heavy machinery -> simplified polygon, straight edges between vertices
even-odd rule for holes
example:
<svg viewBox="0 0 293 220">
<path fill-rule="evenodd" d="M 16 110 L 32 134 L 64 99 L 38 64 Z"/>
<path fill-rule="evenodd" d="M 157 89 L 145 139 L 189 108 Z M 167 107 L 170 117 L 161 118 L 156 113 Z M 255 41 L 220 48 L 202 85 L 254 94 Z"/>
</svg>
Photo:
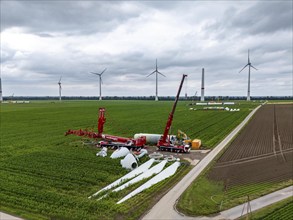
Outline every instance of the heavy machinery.
<svg viewBox="0 0 293 220">
<path fill-rule="evenodd" d="M 103 134 L 103 130 L 105 122 L 106 122 L 105 113 L 105 108 L 99 108 L 99 112 L 98 123 L 97 128 L 98 126 L 98 132 L 96 132 L 85 130 L 80 129 L 78 130 L 68 130 L 65 134 L 66 136 L 72 134 L 85 137 L 97 139 L 102 139 L 99 143 L 100 148 L 101 147 L 111 147 L 113 148 L 126 147 L 129 149 L 135 150 L 139 150 L 145 146 L 146 142 L 146 137 L 142 136 L 138 138 L 128 138 L 116 136 L 105 134 Z"/>
<path fill-rule="evenodd" d="M 173 136 L 168 136 L 172 123 L 174 114 L 182 87 L 185 77 L 187 77 L 187 75 L 183 74 L 182 78 L 173 106 L 171 113 L 169 115 L 164 132 L 157 144 L 158 149 L 162 151 L 167 151 L 184 153 L 188 153 L 190 150 L 190 141 L 186 143 L 187 142 L 183 140 L 185 139 L 179 139 Z"/>
<path fill-rule="evenodd" d="M 191 143 L 191 139 L 185 134 L 187 133 L 182 132 L 184 131 L 178 130 L 177 137 L 177 139 L 185 143 L 185 144 L 189 144 L 190 146 Z"/>
</svg>

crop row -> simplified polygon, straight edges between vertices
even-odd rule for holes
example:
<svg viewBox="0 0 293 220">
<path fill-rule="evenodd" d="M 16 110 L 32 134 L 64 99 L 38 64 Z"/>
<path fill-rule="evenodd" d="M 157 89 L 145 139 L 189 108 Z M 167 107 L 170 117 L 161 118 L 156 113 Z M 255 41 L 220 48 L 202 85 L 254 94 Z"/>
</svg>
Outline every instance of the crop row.
<svg viewBox="0 0 293 220">
<path fill-rule="evenodd" d="M 265 215 L 258 218 L 253 218 L 251 219 L 258 220 L 273 220 L 271 219 L 285 220 L 292 219 L 293 207 L 293 202 L 291 199 L 291 201 L 279 208 L 273 210 L 272 212 L 268 213 Z"/>
<path fill-rule="evenodd" d="M 292 184 L 292 179 L 293 145 L 289 148 L 283 151 L 283 156 L 278 152 L 274 156 L 272 143 L 274 132 L 274 105 L 268 105 L 260 108 L 253 118 L 241 132 L 239 136 L 235 139 L 219 159 L 200 179 L 195 181 L 184 193 L 178 204 L 179 209 L 185 213 L 196 215 L 210 214 L 220 211 L 220 208 L 224 209 L 229 208 L 247 201 L 247 194 L 254 198 Z M 287 105 L 283 106 L 277 106 L 276 111 L 277 119 L 282 115 L 287 117 L 292 109 L 292 105 Z M 292 132 L 285 132 L 286 129 L 290 130 L 289 119 L 285 120 L 277 120 L 279 130 L 284 130 L 283 134 L 292 136 Z M 196 204 L 196 208 L 188 207 L 188 204 Z M 280 140 L 285 140 L 283 135 Z M 278 111 L 280 107 L 283 111 Z"/>
<path fill-rule="evenodd" d="M 133 188 L 114 194 L 110 194 L 109 198 L 99 201 L 86 199 L 88 196 L 117 179 L 127 172 L 120 165 L 119 160 L 112 160 L 108 158 L 100 158 L 95 156 L 97 149 L 90 146 L 82 146 L 80 137 L 70 136 L 65 137 L 64 133 L 67 129 L 96 128 L 98 107 L 106 107 L 106 116 L 105 133 L 130 137 L 135 133 L 143 132 L 154 133 L 162 133 L 173 103 L 169 102 L 104 102 L 98 103 L 94 102 L 34 103 L 27 105 L 1 105 L 1 131 L 0 173 L 1 181 L 0 197 L 2 209 L 14 210 L 32 217 L 41 215 L 45 218 L 60 219 L 112 219 L 120 215 L 129 217 L 129 211 L 135 213 L 136 219 L 142 214 L 159 194 L 155 191 L 159 189 L 164 191 L 166 184 L 173 184 L 175 178 L 179 178 L 186 168 L 182 168 L 175 176 L 121 205 L 117 206 L 116 202 L 135 188 Z M 196 134 L 190 138 L 203 138 L 203 144 L 213 147 L 216 142 L 239 122 L 237 118 L 242 117 L 249 113 L 248 106 L 239 112 L 221 112 L 189 111 L 185 103 L 178 103 L 178 108 L 174 117 L 173 130 L 175 134 L 178 128 L 183 130 L 188 134 Z M 220 132 L 216 131 L 222 127 L 217 124 L 224 124 Z"/>
</svg>

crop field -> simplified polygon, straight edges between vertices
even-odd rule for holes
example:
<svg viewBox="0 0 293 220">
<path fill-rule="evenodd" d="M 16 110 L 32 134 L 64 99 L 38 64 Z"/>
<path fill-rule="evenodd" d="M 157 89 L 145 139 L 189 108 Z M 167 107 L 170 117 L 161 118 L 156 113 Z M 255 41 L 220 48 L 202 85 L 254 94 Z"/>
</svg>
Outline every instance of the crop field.
<svg viewBox="0 0 293 220">
<path fill-rule="evenodd" d="M 249 214 L 249 219 L 254 220 L 272 220 L 276 219 L 281 220 L 285 220 L 292 219 L 293 213 L 293 199 L 292 197 L 287 199 L 276 203 L 270 206 L 264 208 L 255 212 Z M 244 217 L 239 220 L 243 220 L 247 218 L 246 217 Z"/>
<path fill-rule="evenodd" d="M 245 201 L 245 197 L 249 194 L 252 199 L 285 186 L 292 184 L 293 163 L 292 124 L 293 105 L 265 105 L 258 110 L 254 117 L 240 133 L 238 137 L 233 141 L 224 153 L 216 162 L 210 170 L 190 187 L 180 200 L 184 203 L 178 206 L 183 210 L 191 214 L 203 214 L 199 211 L 196 213 L 192 210 L 184 210 L 183 205 L 188 201 L 204 207 L 201 211 L 205 214 L 211 214 Z M 206 190 L 199 203 L 195 203 L 200 199 L 193 200 L 191 196 L 199 193 L 203 184 L 210 186 L 210 190 Z"/>
<path fill-rule="evenodd" d="M 65 131 L 72 129 L 87 128 L 96 130 L 98 107 L 106 107 L 106 115 L 105 133 L 129 137 L 136 133 L 142 132 L 151 133 L 162 133 L 173 102 L 129 101 L 104 101 L 100 102 L 86 101 L 73 101 L 69 102 L 33 102 L 29 104 L 1 104 L 1 127 L 0 176 L 1 180 L 0 191 L 1 210 L 29 219 L 136 219 L 144 212 L 165 192 L 189 171 L 189 166 L 181 166 L 177 174 L 120 205 L 116 205 L 116 202 L 129 192 L 138 186 L 136 184 L 127 190 L 111 194 L 108 198 L 98 201 L 86 198 L 128 172 L 120 166 L 120 160 L 113 160 L 109 158 L 100 158 L 95 156 L 97 149 L 93 146 L 83 145 L 82 138 L 74 136 L 64 136 Z M 212 148 L 238 124 L 243 120 L 246 116 L 258 103 L 239 103 L 240 112 L 208 111 L 189 111 L 188 102 L 180 102 L 174 117 L 173 129 L 183 129 L 192 138 L 200 138 L 206 148 Z"/>
</svg>

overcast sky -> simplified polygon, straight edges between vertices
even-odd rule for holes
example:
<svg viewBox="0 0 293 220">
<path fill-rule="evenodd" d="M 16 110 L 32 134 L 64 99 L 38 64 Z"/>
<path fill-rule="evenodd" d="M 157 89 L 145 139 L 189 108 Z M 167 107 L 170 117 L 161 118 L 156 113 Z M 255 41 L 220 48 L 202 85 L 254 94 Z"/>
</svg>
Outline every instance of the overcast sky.
<svg viewBox="0 0 293 220">
<path fill-rule="evenodd" d="M 258 69 L 251 72 L 251 96 L 281 96 L 292 95 L 292 1 L 148 1 L 48 1 L 1 1 L 1 73 L 3 96 L 10 96 L 13 92 L 15 96 L 58 96 L 58 81 L 62 74 L 62 94 L 66 96 L 98 96 L 99 92 L 98 77 L 88 73 L 91 71 L 100 72 L 107 68 L 103 76 L 102 94 L 108 96 L 148 96 L 155 95 L 155 76 L 145 77 L 155 69 L 155 60 L 158 59 L 158 70 L 167 77 L 159 77 L 159 96 L 175 96 L 183 73 L 189 75 L 182 91 L 182 96 L 186 91 L 189 96 L 193 96 L 197 90 L 200 95 L 201 81 L 201 69 L 205 67 L 205 95 L 247 96 L 248 68 L 238 73 L 247 63 L 247 52 L 249 48 L 251 64 Z"/>
</svg>

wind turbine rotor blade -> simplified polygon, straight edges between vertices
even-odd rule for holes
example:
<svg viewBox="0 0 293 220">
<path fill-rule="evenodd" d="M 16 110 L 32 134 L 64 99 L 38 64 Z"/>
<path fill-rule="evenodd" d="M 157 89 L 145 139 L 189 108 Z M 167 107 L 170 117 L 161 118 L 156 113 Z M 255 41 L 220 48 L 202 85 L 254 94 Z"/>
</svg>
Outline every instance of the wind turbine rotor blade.
<svg viewBox="0 0 293 220">
<path fill-rule="evenodd" d="M 157 71 L 159 74 L 165 77 L 166 77 L 166 76 L 158 71 Z"/>
<path fill-rule="evenodd" d="M 157 71 L 154 71 L 151 73 L 146 77 L 148 77 L 156 72 Z"/>
<path fill-rule="evenodd" d="M 249 53 L 249 49 L 248 52 L 248 63 L 250 63 Z"/>
<path fill-rule="evenodd" d="M 249 64 L 246 64 L 239 72 L 239 73 L 245 69 Z"/>
<path fill-rule="evenodd" d="M 258 70 L 258 69 L 251 65 L 250 66 L 256 70 Z"/>
<path fill-rule="evenodd" d="M 62 76 L 61 76 L 58 83 L 61 83 Z"/>
<path fill-rule="evenodd" d="M 106 68 L 99 74 L 101 75 L 105 72 L 107 68 Z"/>
<path fill-rule="evenodd" d="M 94 72 L 90 72 L 91 74 L 100 75 L 100 74 Z"/>
</svg>

